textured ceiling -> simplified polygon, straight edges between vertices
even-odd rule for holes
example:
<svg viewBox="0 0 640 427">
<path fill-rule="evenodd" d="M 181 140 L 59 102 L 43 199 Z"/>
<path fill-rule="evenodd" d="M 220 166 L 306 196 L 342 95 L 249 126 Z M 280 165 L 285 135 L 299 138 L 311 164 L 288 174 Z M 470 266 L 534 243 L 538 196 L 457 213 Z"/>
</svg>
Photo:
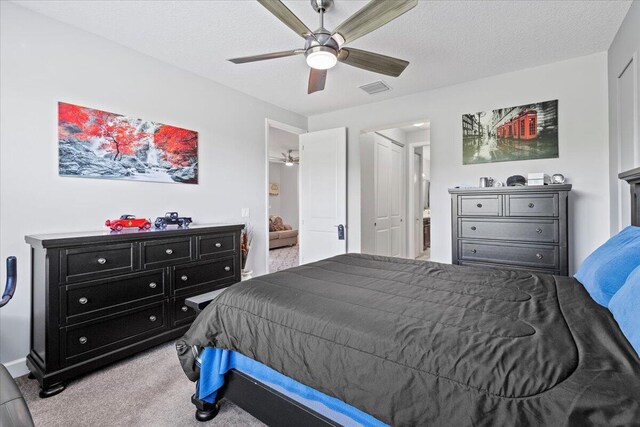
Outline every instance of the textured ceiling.
<svg viewBox="0 0 640 427">
<path fill-rule="evenodd" d="M 325 91 L 306 95 L 308 71 L 303 55 L 241 65 L 226 62 L 227 58 L 301 48 L 304 41 L 256 2 L 246 0 L 224 1 L 48 1 L 14 1 L 26 7 L 119 43 L 289 110 L 307 115 L 363 104 L 606 50 L 609 46 L 632 1 L 420 1 L 417 7 L 384 27 L 347 45 L 409 60 L 411 64 L 399 78 L 391 78 L 341 64 L 330 70 Z M 362 1 L 335 0 L 335 7 L 326 14 L 325 26 L 331 30 L 366 3 Z M 307 0 L 285 0 L 285 4 L 313 30 L 318 26 L 318 18 Z M 369 96 L 357 87 L 381 79 L 392 87 L 393 91 Z"/>
</svg>

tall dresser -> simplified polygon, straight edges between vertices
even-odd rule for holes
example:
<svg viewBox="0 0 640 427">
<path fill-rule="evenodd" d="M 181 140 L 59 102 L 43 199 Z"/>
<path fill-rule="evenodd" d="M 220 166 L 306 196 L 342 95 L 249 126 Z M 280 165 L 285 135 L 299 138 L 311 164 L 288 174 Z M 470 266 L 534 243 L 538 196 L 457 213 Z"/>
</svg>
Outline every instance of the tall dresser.
<svg viewBox="0 0 640 427">
<path fill-rule="evenodd" d="M 471 188 L 456 188 L 450 189 L 452 208 L 452 263 L 462 265 L 479 265 L 535 271 L 567 276 L 569 271 L 568 216 L 568 197 L 572 185 L 548 185 L 542 186 Z"/>
<path fill-rule="evenodd" d="M 227 286 L 240 281 L 240 235 L 243 225 L 219 225 L 215 226 L 192 226 L 188 228 L 141 231 L 130 229 L 120 232 L 75 233 L 26 236 L 26 242 L 31 245 L 32 294 L 31 311 L 31 349 L 27 359 L 27 366 L 42 388 L 40 397 L 49 397 L 63 390 L 67 380 L 184 334 L 196 316 L 196 312 L 185 304 L 185 298 Z"/>
</svg>

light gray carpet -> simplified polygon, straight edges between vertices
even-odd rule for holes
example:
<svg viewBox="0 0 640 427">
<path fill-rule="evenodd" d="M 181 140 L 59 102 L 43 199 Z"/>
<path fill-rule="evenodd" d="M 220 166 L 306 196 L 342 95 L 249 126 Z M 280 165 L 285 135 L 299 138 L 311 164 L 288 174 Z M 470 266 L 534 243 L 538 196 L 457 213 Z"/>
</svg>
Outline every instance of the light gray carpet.
<svg viewBox="0 0 640 427">
<path fill-rule="evenodd" d="M 299 265 L 299 245 L 294 245 L 296 246 L 273 249 L 269 251 L 269 272 L 274 272 L 294 267 Z"/>
<path fill-rule="evenodd" d="M 16 379 L 24 395 L 37 427 L 138 426 L 168 427 L 179 426 L 265 426 L 261 422 L 228 401 L 223 400 L 220 411 L 215 419 L 207 423 L 197 422 L 194 417 L 195 410 L 190 400 L 195 384 L 189 381 L 182 371 L 177 358 L 173 342 L 160 346 L 87 375 L 70 382 L 65 391 L 51 398 L 41 399 L 38 396 L 39 387 L 36 380 L 30 380 L 25 376 Z"/>
</svg>

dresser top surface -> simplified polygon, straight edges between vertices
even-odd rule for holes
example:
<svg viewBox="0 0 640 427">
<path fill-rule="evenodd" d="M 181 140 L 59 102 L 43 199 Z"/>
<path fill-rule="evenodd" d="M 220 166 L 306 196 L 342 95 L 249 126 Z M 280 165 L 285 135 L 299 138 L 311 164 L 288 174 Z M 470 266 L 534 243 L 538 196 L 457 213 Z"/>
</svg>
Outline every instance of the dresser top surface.
<svg viewBox="0 0 640 427">
<path fill-rule="evenodd" d="M 48 248 L 53 247 L 66 246 L 70 244 L 103 243 L 108 243 L 127 242 L 131 241 L 196 235 L 204 233 L 210 233 L 230 231 L 238 231 L 244 228 L 243 224 L 231 224 L 220 223 L 218 224 L 193 224 L 188 227 L 182 228 L 177 228 L 173 225 L 163 229 L 152 228 L 148 230 L 141 230 L 137 228 L 126 228 L 121 231 L 101 230 L 60 233 L 29 235 L 25 236 L 25 241 L 32 246 Z"/>
<path fill-rule="evenodd" d="M 546 192 L 571 191 L 572 185 L 570 184 L 551 184 L 549 185 L 525 186 L 501 187 L 461 187 L 451 188 L 448 190 L 450 194 L 475 193 L 489 193 L 500 194 L 523 193 L 531 192 L 535 193 Z"/>
</svg>

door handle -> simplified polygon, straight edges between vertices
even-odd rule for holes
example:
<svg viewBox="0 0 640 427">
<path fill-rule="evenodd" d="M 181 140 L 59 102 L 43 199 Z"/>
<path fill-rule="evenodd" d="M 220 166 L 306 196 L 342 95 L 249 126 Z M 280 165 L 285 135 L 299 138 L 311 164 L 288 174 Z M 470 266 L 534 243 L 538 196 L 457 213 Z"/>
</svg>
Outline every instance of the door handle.
<svg viewBox="0 0 640 427">
<path fill-rule="evenodd" d="M 338 240 L 345 240 L 345 228 L 343 224 L 335 225 L 336 228 L 337 226 L 338 232 Z"/>
</svg>

